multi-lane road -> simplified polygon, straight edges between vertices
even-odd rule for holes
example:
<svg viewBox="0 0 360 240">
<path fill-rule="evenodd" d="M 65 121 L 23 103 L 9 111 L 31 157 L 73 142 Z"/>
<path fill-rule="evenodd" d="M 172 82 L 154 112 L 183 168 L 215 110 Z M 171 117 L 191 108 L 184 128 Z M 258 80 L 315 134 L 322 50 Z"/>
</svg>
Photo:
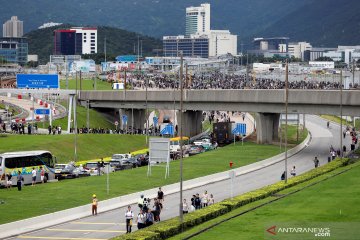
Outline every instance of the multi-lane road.
<svg viewBox="0 0 360 240">
<path fill-rule="evenodd" d="M 84 218 L 21 235 L 11 239 L 38 239 L 61 240 L 101 240 L 110 238 L 125 233 L 125 216 L 124 218 L 125 209 L 121 208 L 95 216 Z M 318 117 L 314 116 L 306 116 L 306 126 L 311 133 L 312 137 L 310 144 L 303 150 L 288 159 L 288 171 L 295 165 L 297 170 L 297 175 L 314 168 L 313 158 L 318 155 L 321 165 L 326 164 L 330 146 L 332 145 L 337 149 L 340 145 L 340 127 L 332 123 L 330 130 L 326 128 L 326 122 Z M 256 189 L 279 181 L 281 175 L 284 170 L 284 161 L 282 161 L 262 169 L 247 173 L 243 175 L 237 176 L 234 182 L 234 194 L 236 195 Z M 223 181 L 214 183 L 186 191 L 182 194 L 189 202 L 192 195 L 198 193 L 201 195 L 205 190 L 213 194 L 216 202 L 230 197 L 230 180 Z M 168 219 L 177 216 L 179 211 L 179 193 L 165 196 L 164 209 L 161 214 L 162 220 Z M 137 206 L 132 205 L 135 215 L 139 212 Z M 350 137 L 346 137 L 344 144 L 350 145 Z M 136 225 L 132 228 L 136 231 Z"/>
</svg>

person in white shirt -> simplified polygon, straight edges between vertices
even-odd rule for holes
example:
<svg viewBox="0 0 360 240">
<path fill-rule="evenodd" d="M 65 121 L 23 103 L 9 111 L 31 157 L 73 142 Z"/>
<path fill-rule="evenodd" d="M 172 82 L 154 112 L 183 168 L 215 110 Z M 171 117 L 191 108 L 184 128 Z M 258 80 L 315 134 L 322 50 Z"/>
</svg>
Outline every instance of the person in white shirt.
<svg viewBox="0 0 360 240">
<path fill-rule="evenodd" d="M 187 203 L 186 199 L 183 200 L 183 204 L 182 208 L 183 214 L 187 214 L 189 211 L 189 207 Z"/>
<path fill-rule="evenodd" d="M 294 178 L 296 175 L 296 170 L 294 165 L 293 167 L 290 173 L 291 173 L 291 174 Z"/>
<path fill-rule="evenodd" d="M 141 229 L 145 227 L 146 216 L 146 212 L 145 214 L 141 208 L 140 211 L 138 215 L 137 216 L 137 225 L 138 229 Z"/>
<path fill-rule="evenodd" d="M 127 232 L 125 233 L 131 233 L 132 223 L 134 216 L 134 215 L 131 209 L 131 206 L 128 206 L 128 209 L 125 214 L 126 222 L 126 230 Z"/>
<path fill-rule="evenodd" d="M 209 199 L 207 191 L 205 191 L 202 198 L 203 207 L 209 206 L 208 205 L 208 201 Z"/>
<path fill-rule="evenodd" d="M 35 169 L 35 167 L 33 167 L 32 174 L 32 186 L 34 186 L 36 182 L 36 177 L 37 173 Z"/>
</svg>

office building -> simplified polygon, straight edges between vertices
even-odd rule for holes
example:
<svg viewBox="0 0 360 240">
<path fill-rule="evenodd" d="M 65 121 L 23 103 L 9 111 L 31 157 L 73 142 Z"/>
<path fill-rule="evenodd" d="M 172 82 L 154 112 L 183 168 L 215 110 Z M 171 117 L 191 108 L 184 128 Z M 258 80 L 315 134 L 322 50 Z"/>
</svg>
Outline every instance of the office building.
<svg viewBox="0 0 360 240">
<path fill-rule="evenodd" d="M 313 49 L 310 43 L 304 42 L 290 42 L 288 46 L 288 50 L 290 57 L 295 57 L 293 58 L 301 59 L 303 62 L 304 60 L 304 55 L 305 51 Z"/>
<path fill-rule="evenodd" d="M 197 57 L 208 58 L 209 54 L 209 39 L 206 35 L 204 36 L 199 36 L 195 35 L 187 36 L 179 35 L 181 36 L 163 36 L 163 51 L 165 57 L 177 57 L 180 55 L 180 51 L 182 51 L 184 57 Z"/>
<path fill-rule="evenodd" d="M 237 55 L 237 35 L 232 35 L 229 30 L 211 30 L 206 34 L 205 34 L 209 39 L 209 57 L 215 57 L 227 54 Z"/>
<path fill-rule="evenodd" d="M 252 50 L 254 53 L 263 54 L 267 52 L 268 51 L 282 53 L 287 53 L 288 51 L 288 44 L 289 38 L 285 37 L 275 37 L 273 38 L 255 38 L 253 41 L 253 50 Z"/>
<path fill-rule="evenodd" d="M 23 21 L 18 20 L 17 16 L 12 16 L 10 20 L 6 21 L 3 25 L 3 37 L 19 38 L 23 36 Z"/>
<path fill-rule="evenodd" d="M 198 7 L 190 7 L 186 8 L 186 27 L 185 36 L 189 36 L 193 34 L 199 34 L 204 33 L 210 31 L 210 4 L 206 3 L 202 4 Z"/>
<path fill-rule="evenodd" d="M 28 42 L 26 38 L 18 38 L 2 37 L 4 38 L 0 38 L 0 58 L 10 63 L 16 63 L 23 66 L 27 63 L 28 53 Z"/>
<path fill-rule="evenodd" d="M 74 27 L 70 29 L 60 29 L 54 31 L 54 55 L 74 55 L 89 54 L 93 54 L 97 53 L 97 28 L 88 28 Z"/>
<path fill-rule="evenodd" d="M 82 38 L 82 48 L 81 53 L 84 54 L 93 54 L 97 53 L 97 28 L 88 28 L 76 27 L 72 27 L 71 30 L 75 30 L 77 34 L 81 34 Z"/>
</svg>

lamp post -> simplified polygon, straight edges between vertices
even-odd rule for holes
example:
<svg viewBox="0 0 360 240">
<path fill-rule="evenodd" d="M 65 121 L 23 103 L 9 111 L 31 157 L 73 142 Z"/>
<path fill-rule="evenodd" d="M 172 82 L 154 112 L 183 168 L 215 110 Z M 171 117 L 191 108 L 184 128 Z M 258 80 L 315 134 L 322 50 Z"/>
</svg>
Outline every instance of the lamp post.
<svg viewBox="0 0 360 240">
<path fill-rule="evenodd" d="M 288 166 L 287 166 L 288 164 L 287 159 L 288 161 L 287 148 L 287 137 L 288 113 L 288 61 L 286 61 L 286 70 L 285 87 L 285 142 L 284 146 L 285 152 L 285 183 L 287 183 L 288 176 L 287 172 Z"/>
<path fill-rule="evenodd" d="M 182 226 L 183 220 L 182 202 L 183 196 L 183 162 L 182 135 L 183 115 L 183 68 L 183 53 L 184 52 L 180 51 L 180 127 L 179 125 L 180 133 L 179 135 L 180 139 L 180 199 L 179 204 L 180 202 L 179 208 L 179 210 L 180 222 Z"/>
<path fill-rule="evenodd" d="M 342 152 L 343 141 L 343 137 L 342 133 L 343 125 L 343 113 L 342 108 L 343 88 L 342 83 L 343 85 L 343 72 L 341 69 L 340 76 L 340 157 L 342 161 L 343 151 Z"/>
</svg>

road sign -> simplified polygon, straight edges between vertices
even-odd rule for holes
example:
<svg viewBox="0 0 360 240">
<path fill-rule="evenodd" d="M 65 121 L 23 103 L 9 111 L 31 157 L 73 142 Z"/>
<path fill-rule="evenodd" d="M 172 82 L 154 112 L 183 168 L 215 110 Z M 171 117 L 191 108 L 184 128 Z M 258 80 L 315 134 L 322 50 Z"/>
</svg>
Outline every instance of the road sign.
<svg viewBox="0 0 360 240">
<path fill-rule="evenodd" d="M 157 126 L 158 122 L 158 117 L 154 116 L 153 119 L 154 126 Z"/>
<path fill-rule="evenodd" d="M 240 135 L 246 135 L 246 124 L 242 123 L 236 123 L 235 127 L 232 131 L 233 134 Z"/>
<path fill-rule="evenodd" d="M 172 124 L 168 124 L 159 132 L 163 135 L 174 135 L 174 128 Z"/>
<path fill-rule="evenodd" d="M 57 74 L 17 74 L 16 79 L 17 77 L 17 88 L 54 88 L 58 89 L 59 87 L 59 78 Z"/>
<path fill-rule="evenodd" d="M 50 109 L 35 109 L 35 114 L 38 115 L 50 115 Z"/>
<path fill-rule="evenodd" d="M 128 116 L 127 115 L 123 115 L 122 118 L 123 124 L 127 124 L 128 118 Z"/>
</svg>

